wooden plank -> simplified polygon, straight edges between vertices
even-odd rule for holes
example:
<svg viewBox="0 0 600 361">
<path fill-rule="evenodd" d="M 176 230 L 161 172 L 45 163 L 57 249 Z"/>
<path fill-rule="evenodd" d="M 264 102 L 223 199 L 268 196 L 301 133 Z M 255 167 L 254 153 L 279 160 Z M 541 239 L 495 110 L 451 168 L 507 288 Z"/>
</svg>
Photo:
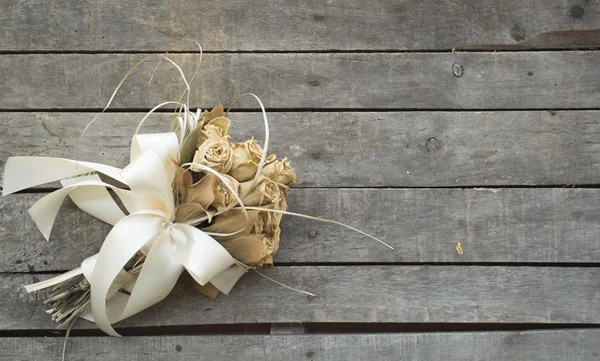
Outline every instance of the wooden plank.
<svg viewBox="0 0 600 361">
<path fill-rule="evenodd" d="M 375 334 L 270 336 L 260 335 L 184 336 L 149 336 L 116 338 L 102 337 L 78 337 L 69 339 L 67 358 L 71 360 L 129 360 L 133 361 L 211 359 L 224 360 L 323 360 L 338 361 L 381 360 L 448 361 L 474 359 L 485 361 L 522 361 L 539 360 L 552 361 L 575 360 L 592 360 L 598 357 L 600 346 L 597 341 L 600 336 L 600 331 L 596 329 L 575 329 L 571 330 L 508 332 Z M 61 337 L 36 338 L 0 338 L 0 355 L 4 361 L 60 359 L 63 341 Z"/>
<path fill-rule="evenodd" d="M 250 91 L 260 96 L 268 108 L 320 109 L 329 108 L 368 109 L 519 109 L 596 108 L 600 102 L 600 52 L 573 52 L 444 53 L 430 53 L 246 54 L 207 54 L 204 58 L 202 77 L 191 89 L 192 106 L 211 107 L 220 101 L 227 105 L 238 96 Z M 0 99 L 0 109 L 36 109 L 87 108 L 102 109 L 119 81 L 127 71 L 142 58 L 144 54 L 34 54 L 30 55 L 3 55 L 0 59 L 0 84 L 4 84 L 3 95 Z M 179 99 L 184 87 L 175 69 L 167 67 L 157 72 L 151 85 L 147 84 L 158 60 L 158 56 L 140 67 L 138 74 L 131 77 L 115 100 L 115 108 L 125 109 L 150 108 L 164 101 Z M 191 74 L 198 56 L 194 54 L 178 54 L 171 57 Z M 239 104 L 241 108 L 257 108 L 257 104 L 249 100 Z M 458 72 L 455 63 L 463 68 Z"/>
<path fill-rule="evenodd" d="M 119 327 L 172 326 L 247 323 L 308 323 L 312 322 L 417 323 L 485 323 L 600 324 L 600 292 L 600 268 L 582 267 L 495 267 L 473 266 L 314 266 L 298 267 L 277 267 L 265 273 L 285 284 L 315 293 L 319 296 L 312 299 L 285 289 L 254 273 L 245 276 L 228 296 L 220 296 L 215 300 L 210 300 L 195 290 L 188 275 L 184 276 L 167 299 L 149 309 L 119 323 Z M 0 316 L 0 327 L 5 330 L 54 329 L 54 325 L 46 314 L 41 295 L 26 293 L 22 286 L 50 275 L 2 274 L 0 278 L 0 295 L 3 301 Z M 82 321 L 75 326 L 82 329 L 96 328 L 93 323 Z"/>
<path fill-rule="evenodd" d="M 286 216 L 283 221 L 281 247 L 275 258 L 276 262 L 295 263 L 299 262 L 320 263 L 386 263 L 390 262 L 431 263 L 600 263 L 600 222 L 600 189 L 559 189 L 299 189 L 291 191 L 290 210 L 311 215 L 338 219 L 376 236 L 395 247 L 393 251 L 365 237 L 337 226 Z M 111 227 L 77 209 L 70 201 L 66 201 L 54 227 L 50 242 L 46 242 L 27 213 L 27 209 L 45 194 L 19 194 L 0 199 L 0 236 L 4 241 L 0 261 L 0 272 L 25 272 L 65 270 L 77 267 L 83 259 L 97 252 Z M 459 241 L 464 253 L 460 256 L 455 249 Z"/>
<path fill-rule="evenodd" d="M 360 187 L 371 186 L 414 187 L 463 186 L 600 184 L 600 111 L 518 111 L 512 112 L 301 112 L 271 113 L 271 140 L 270 151 L 290 158 L 301 182 L 297 187 Z M 95 115 L 87 113 L 26 113 L 0 112 L 0 175 L 7 157 L 22 155 L 52 156 L 97 162 L 123 167 L 128 163 L 130 140 L 143 113 L 107 113 L 101 116 L 81 140 L 81 131 Z M 254 137 L 262 141 L 264 137 L 260 122 L 262 118 L 257 113 L 238 113 L 231 116 L 234 142 Z M 158 114 L 144 125 L 143 132 L 163 132 L 169 129 L 171 114 Z"/>
<path fill-rule="evenodd" d="M 597 47 L 600 43 L 599 22 L 600 8 L 598 2 L 549 2 L 542 0 L 531 0 L 523 2 L 517 0 L 444 2 L 429 0 L 416 3 L 385 0 L 372 1 L 316 2 L 299 4 L 293 1 L 278 2 L 276 6 L 266 0 L 252 0 L 241 3 L 231 0 L 223 0 L 218 2 L 198 1 L 172 1 L 167 5 L 149 1 L 104 1 L 91 8 L 85 3 L 67 3 L 55 0 L 38 4 L 21 0 L 6 3 L 0 16 L 0 30 L 4 36 L 0 40 L 0 49 L 15 51 L 43 51 L 47 50 L 72 51 L 161 51 L 183 37 L 196 39 L 208 50 L 246 51 L 258 50 L 420 50 L 463 48 L 487 49 L 492 48 L 500 49 Z M 193 43 L 183 43 L 181 49 L 196 50 Z"/>
</svg>

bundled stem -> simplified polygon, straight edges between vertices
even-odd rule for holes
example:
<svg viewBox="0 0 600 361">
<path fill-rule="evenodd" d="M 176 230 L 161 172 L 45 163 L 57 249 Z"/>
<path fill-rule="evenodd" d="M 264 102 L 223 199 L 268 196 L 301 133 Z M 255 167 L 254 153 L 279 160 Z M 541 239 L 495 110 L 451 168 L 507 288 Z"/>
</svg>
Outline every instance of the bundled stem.
<svg viewBox="0 0 600 361">
<path fill-rule="evenodd" d="M 77 318 L 91 311 L 91 303 L 90 284 L 81 273 L 71 278 L 60 283 L 52 288 L 50 293 L 43 303 L 51 308 L 47 311 L 51 316 L 51 320 L 58 323 L 57 329 L 66 329 L 70 327 Z M 141 271 L 145 258 L 143 253 L 134 257 L 125 269 L 131 276 Z"/>
</svg>

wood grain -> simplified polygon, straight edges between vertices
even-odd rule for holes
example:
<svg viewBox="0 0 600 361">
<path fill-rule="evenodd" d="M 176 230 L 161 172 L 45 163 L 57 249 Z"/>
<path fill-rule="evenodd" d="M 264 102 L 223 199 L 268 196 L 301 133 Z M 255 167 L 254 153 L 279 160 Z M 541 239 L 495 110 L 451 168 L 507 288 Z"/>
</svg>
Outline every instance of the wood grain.
<svg viewBox="0 0 600 361">
<path fill-rule="evenodd" d="M 21 0 L 7 1 L 0 16 L 0 49 L 14 51 L 162 51 L 178 40 L 185 37 L 197 40 L 209 51 L 383 50 L 433 50 L 458 48 L 485 49 L 585 48 L 600 46 L 600 7 L 596 1 L 562 2 L 503 0 L 474 0 L 455 2 L 429 0 L 412 3 L 389 0 L 297 3 L 293 1 L 278 2 L 276 6 L 267 0 L 252 0 L 241 3 L 235 0 L 209 1 L 171 1 L 167 4 L 149 1 L 117 0 L 69 3 L 56 0 L 40 3 Z M 197 50 L 192 42 L 182 43 L 180 49 Z"/>
<path fill-rule="evenodd" d="M 310 215 L 338 219 L 378 237 L 395 247 L 393 251 L 367 238 L 338 226 L 287 216 L 283 219 L 281 247 L 275 258 L 276 263 L 477 263 L 600 263 L 600 244 L 597 240 L 600 234 L 600 189 L 558 189 L 298 189 L 291 191 L 290 210 Z M 27 209 L 45 194 L 19 194 L 0 199 L 0 236 L 3 242 L 0 258 L 0 272 L 27 272 L 67 270 L 77 267 L 83 259 L 96 253 L 109 230 L 109 226 L 77 209 L 70 201 L 66 201 L 59 215 L 49 243 L 45 241 L 33 222 L 27 214 Z M 459 255 L 455 248 L 460 241 L 464 255 Z"/>
<path fill-rule="evenodd" d="M 348 53 L 326 54 L 317 53 L 269 54 L 207 54 L 204 58 L 201 77 L 191 88 L 192 107 L 212 107 L 219 101 L 228 104 L 241 94 L 252 92 L 259 95 L 268 108 L 307 109 L 543 109 L 570 108 L 596 108 L 600 102 L 600 52 L 562 52 L 448 53 Z M 33 54 L 29 55 L 3 55 L 0 59 L 0 80 L 3 95 L 0 99 L 0 109 L 102 109 L 124 74 L 142 58 L 144 54 Z M 149 109 L 163 101 L 179 99 L 184 86 L 176 70 L 166 65 L 157 72 L 150 87 L 148 82 L 158 60 L 158 56 L 139 67 L 139 72 L 128 79 L 114 103 L 114 109 Z M 197 57 L 193 54 L 176 54 L 171 57 L 191 75 Z M 240 103 L 240 108 L 258 108 L 256 103 L 249 100 Z M 453 68 L 456 63 L 462 67 L 462 76 L 455 76 Z"/>
<path fill-rule="evenodd" d="M 600 301 L 600 268 L 575 267 L 495 267 L 473 266 L 313 266 L 299 267 L 278 267 L 264 273 L 290 286 L 316 293 L 318 297 L 311 299 L 283 288 L 254 273 L 244 277 L 229 295 L 210 300 L 195 290 L 189 276 L 185 275 L 166 299 L 150 308 L 119 323 L 115 327 L 170 326 L 248 323 L 347 322 L 380 323 L 489 323 L 600 324 L 600 310 L 597 306 Z M 51 329 L 55 327 L 46 313 L 41 294 L 27 294 L 22 286 L 50 275 L 2 274 L 0 278 L 0 295 L 3 301 L 0 316 L 0 327 L 5 330 Z M 80 321 L 76 328 L 96 328 L 93 323 Z"/>
<path fill-rule="evenodd" d="M 195 336 L 152 336 L 113 338 L 105 337 L 78 337 L 69 339 L 67 360 L 114 361 L 126 359 L 131 361 L 216 359 L 231 360 L 263 360 L 267 361 L 314 360 L 344 361 L 373 360 L 454 361 L 476 358 L 482 361 L 522 361 L 539 360 L 552 361 L 575 360 L 592 360 L 598 357 L 600 347 L 597 341 L 600 336 L 600 330 L 575 329 L 554 331 L 447 333 L 380 334 L 276 336 L 251 335 Z M 37 361 L 60 358 L 63 340 L 59 337 L 47 338 L 0 338 L 0 356 L 5 361 L 19 361 L 24 360 Z"/>
<path fill-rule="evenodd" d="M 367 187 L 371 186 L 414 187 L 533 185 L 600 184 L 600 111 L 518 111 L 512 112 L 302 112 L 271 113 L 271 144 L 269 150 L 283 157 L 289 157 L 301 182 L 297 187 Z M 143 113 L 107 113 L 101 116 L 80 141 L 81 131 L 95 115 L 86 113 L 4 112 L 0 114 L 0 175 L 7 157 L 25 155 L 50 156 L 97 162 L 123 167 L 128 163 L 130 140 Z M 262 142 L 264 138 L 260 115 L 256 113 L 231 114 L 234 142 L 254 137 Z M 144 125 L 143 132 L 159 133 L 169 129 L 171 114 L 158 114 Z"/>
</svg>

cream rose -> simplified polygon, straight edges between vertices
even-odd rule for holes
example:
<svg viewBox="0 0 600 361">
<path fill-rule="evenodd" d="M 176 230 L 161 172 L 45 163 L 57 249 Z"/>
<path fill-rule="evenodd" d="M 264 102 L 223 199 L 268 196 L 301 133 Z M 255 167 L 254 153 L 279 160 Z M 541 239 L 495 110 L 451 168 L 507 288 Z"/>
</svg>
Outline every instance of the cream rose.
<svg viewBox="0 0 600 361">
<path fill-rule="evenodd" d="M 285 158 L 281 161 L 275 161 L 268 164 L 264 167 L 262 174 L 267 177 L 276 182 L 287 187 L 291 187 L 297 183 L 296 175 L 294 169 L 292 168 L 288 159 Z"/>
<path fill-rule="evenodd" d="M 220 210 L 229 206 L 236 202 L 235 196 L 223 182 L 223 181 L 219 179 L 215 182 L 214 189 L 214 201 L 211 205 Z M 226 174 L 222 174 L 223 177 L 226 178 L 230 186 L 237 192 L 239 188 L 239 182 L 234 178 Z"/>
<path fill-rule="evenodd" d="M 200 132 L 198 140 L 198 143 L 201 144 L 208 140 L 218 140 L 228 135 L 228 131 L 230 126 L 230 120 L 224 117 L 218 117 L 209 121 L 203 128 Z"/>
<path fill-rule="evenodd" d="M 279 248 L 280 232 L 280 228 L 277 226 L 273 233 L 269 234 L 265 234 L 264 238 L 266 246 L 265 255 L 260 263 L 264 269 L 268 269 L 273 268 L 273 256 Z"/>
<path fill-rule="evenodd" d="M 264 151 L 262 149 L 256 140 L 252 139 L 245 142 L 234 144 L 232 148 L 234 155 L 233 164 L 229 174 L 241 182 L 246 181 L 253 178 L 257 172 L 260 161 Z"/>
<path fill-rule="evenodd" d="M 280 201 L 280 200 L 283 195 L 277 184 L 267 177 L 261 176 L 255 186 L 251 190 L 250 188 L 252 181 L 248 181 L 240 183 L 240 194 L 243 198 L 244 205 L 251 206 L 261 206 L 270 204 L 274 204 Z"/>
<path fill-rule="evenodd" d="M 233 152 L 229 140 L 229 136 L 224 137 L 216 140 L 209 139 L 202 143 L 194 155 L 193 162 L 205 165 L 220 173 L 228 173 L 232 167 L 233 161 Z M 197 172 L 202 170 L 198 167 L 191 166 L 190 170 Z"/>
</svg>

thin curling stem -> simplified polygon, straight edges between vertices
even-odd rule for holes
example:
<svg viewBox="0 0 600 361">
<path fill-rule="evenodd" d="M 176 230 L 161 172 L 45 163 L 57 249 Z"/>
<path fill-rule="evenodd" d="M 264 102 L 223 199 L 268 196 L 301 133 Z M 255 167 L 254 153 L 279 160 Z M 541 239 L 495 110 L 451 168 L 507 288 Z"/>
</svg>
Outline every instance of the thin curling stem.
<svg viewBox="0 0 600 361">
<path fill-rule="evenodd" d="M 278 285 L 285 288 L 293 291 L 296 292 L 304 294 L 312 298 L 317 297 L 317 295 L 312 293 L 294 288 L 286 285 L 278 281 L 273 279 L 258 271 L 255 269 L 251 269 L 261 276 Z"/>
<path fill-rule="evenodd" d="M 310 216 L 298 213 L 290 212 L 281 210 L 277 210 L 260 207 L 251 207 L 249 206 L 245 209 L 252 210 L 257 210 L 269 212 L 276 213 L 284 214 L 308 219 L 315 220 L 327 223 L 332 223 L 349 229 L 361 234 L 374 240 L 391 249 L 395 249 L 393 247 L 386 243 L 373 236 L 366 233 L 358 229 L 340 222 L 333 220 L 325 219 L 317 217 Z"/>
</svg>

